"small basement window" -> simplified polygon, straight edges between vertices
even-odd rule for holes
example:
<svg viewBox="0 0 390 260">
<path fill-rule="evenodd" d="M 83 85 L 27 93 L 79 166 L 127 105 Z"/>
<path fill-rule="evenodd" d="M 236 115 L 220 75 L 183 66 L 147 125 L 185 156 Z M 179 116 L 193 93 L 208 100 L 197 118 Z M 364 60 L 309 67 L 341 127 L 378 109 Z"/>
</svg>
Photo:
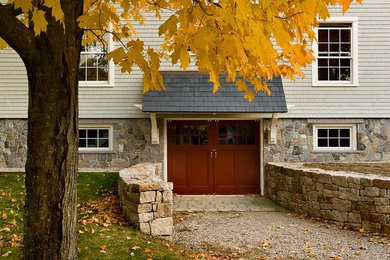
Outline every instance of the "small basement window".
<svg viewBox="0 0 390 260">
<path fill-rule="evenodd" d="M 356 125 L 314 125 L 313 129 L 314 131 L 314 151 L 351 151 L 356 150 Z"/>
<path fill-rule="evenodd" d="M 81 126 L 79 129 L 79 151 L 108 151 L 112 150 L 112 126 Z"/>
</svg>

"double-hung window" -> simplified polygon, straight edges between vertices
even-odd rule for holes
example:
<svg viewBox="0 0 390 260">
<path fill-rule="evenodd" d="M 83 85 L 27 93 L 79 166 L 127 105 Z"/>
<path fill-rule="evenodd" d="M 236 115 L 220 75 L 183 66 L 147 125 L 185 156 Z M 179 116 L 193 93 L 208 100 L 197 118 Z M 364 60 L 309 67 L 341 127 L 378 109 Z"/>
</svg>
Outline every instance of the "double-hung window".
<svg viewBox="0 0 390 260">
<path fill-rule="evenodd" d="M 104 43 L 97 41 L 89 44 L 83 45 L 81 50 L 80 57 L 80 61 L 78 73 L 79 81 L 79 86 L 109 86 L 113 84 L 113 73 L 114 67 L 112 61 L 108 61 L 107 54 L 110 50 L 110 46 L 114 44 L 111 41 L 111 37 L 105 37 L 106 41 Z"/>
<path fill-rule="evenodd" d="M 317 38 L 318 42 L 313 45 L 317 60 L 313 68 L 313 85 L 324 86 L 357 86 L 358 81 L 357 72 L 358 74 L 357 51 L 357 21 L 348 22 L 338 23 L 334 22 L 320 23 L 317 33 Z"/>
</svg>

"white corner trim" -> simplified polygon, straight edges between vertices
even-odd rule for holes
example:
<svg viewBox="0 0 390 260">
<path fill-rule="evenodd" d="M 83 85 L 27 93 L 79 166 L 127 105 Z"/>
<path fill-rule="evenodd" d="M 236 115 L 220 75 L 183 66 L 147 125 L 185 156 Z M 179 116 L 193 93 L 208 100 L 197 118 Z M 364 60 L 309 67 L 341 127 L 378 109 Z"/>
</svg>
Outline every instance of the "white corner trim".
<svg viewBox="0 0 390 260">
<path fill-rule="evenodd" d="M 157 126 L 156 114 L 154 113 L 150 113 L 151 127 L 151 143 L 154 144 L 159 144 L 159 130 Z"/>
<path fill-rule="evenodd" d="M 318 52 L 318 27 L 314 29 L 317 39 L 317 40 L 313 41 L 312 46 L 316 60 L 312 64 L 312 86 L 325 87 L 357 87 L 359 84 L 359 77 L 358 44 L 358 17 L 332 17 L 325 20 L 319 19 L 318 22 L 323 24 L 326 23 L 349 23 L 353 26 L 351 32 L 352 36 L 351 40 L 352 42 L 351 46 L 352 58 L 352 64 L 351 68 L 352 80 L 347 82 L 333 82 L 329 81 L 319 82 L 318 79 L 318 69 L 317 64 Z"/>
<path fill-rule="evenodd" d="M 268 144 L 276 144 L 277 134 L 277 129 L 276 125 L 278 117 L 278 115 L 277 113 L 273 113 L 272 115 L 271 124 L 270 130 L 268 134 Z"/>
</svg>

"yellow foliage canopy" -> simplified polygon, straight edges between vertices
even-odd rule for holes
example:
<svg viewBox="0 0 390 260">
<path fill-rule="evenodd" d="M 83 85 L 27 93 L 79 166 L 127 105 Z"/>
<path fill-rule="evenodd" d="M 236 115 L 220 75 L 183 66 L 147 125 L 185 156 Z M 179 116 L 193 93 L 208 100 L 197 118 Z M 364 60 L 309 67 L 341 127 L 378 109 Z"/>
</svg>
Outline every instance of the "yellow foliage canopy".
<svg viewBox="0 0 390 260">
<path fill-rule="evenodd" d="M 157 1 L 143 0 L 84 0 L 84 14 L 77 18 L 81 28 L 85 29 L 86 42 L 96 41 L 107 33 L 113 34 L 114 41 L 122 41 L 124 46 L 111 52 L 108 57 L 121 66 L 123 72 L 131 72 L 133 65 L 138 66 L 144 73 L 144 91 L 164 89 L 164 85 L 159 71 L 161 58 L 168 57 L 173 64 L 179 63 L 184 70 L 190 63 L 190 50 L 196 57 L 196 64 L 200 73 L 208 73 L 216 91 L 220 87 L 219 77 L 220 73 L 227 73 L 227 79 L 236 83 L 238 91 L 245 91 L 244 97 L 251 101 L 254 97 L 253 91 L 270 92 L 263 80 L 278 76 L 295 80 L 295 75 L 304 76 L 301 69 L 314 60 L 312 50 L 307 49 L 308 41 L 315 41 L 314 27 L 318 26 L 317 17 L 324 20 L 329 17 L 328 6 L 339 4 L 345 13 L 354 0 L 238 0 L 161 0 Z M 59 0 L 32 1 L 28 0 L 9 0 L 9 3 L 22 10 L 24 15 L 19 17 L 25 21 L 26 26 L 31 26 L 37 36 L 45 31 L 47 24 L 46 12 L 62 23 L 66 32 L 64 17 Z M 137 23 L 144 24 L 146 12 L 154 12 L 156 17 L 161 19 L 160 13 L 168 11 L 171 15 L 159 28 L 158 34 L 166 40 L 158 51 L 144 45 L 137 37 L 133 25 Z M 254 84 L 254 90 L 249 89 L 247 83 Z M 5 47 L 4 42 L 0 40 L 0 47 Z M 355 0 L 360 4 L 362 0 Z"/>
</svg>

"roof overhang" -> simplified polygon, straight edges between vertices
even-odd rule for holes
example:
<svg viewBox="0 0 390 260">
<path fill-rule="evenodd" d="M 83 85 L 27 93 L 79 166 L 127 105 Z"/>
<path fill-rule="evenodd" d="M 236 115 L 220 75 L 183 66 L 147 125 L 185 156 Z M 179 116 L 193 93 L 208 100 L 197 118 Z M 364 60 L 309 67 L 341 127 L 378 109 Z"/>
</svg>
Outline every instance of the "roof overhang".
<svg viewBox="0 0 390 260">
<path fill-rule="evenodd" d="M 170 115 L 186 114 L 187 117 L 193 115 L 199 117 L 200 113 L 205 115 L 235 115 L 239 117 L 243 115 L 252 114 L 257 117 L 261 114 L 269 114 L 271 118 L 273 113 L 287 113 L 287 107 L 281 77 L 266 82 L 271 92 L 271 96 L 261 92 L 257 92 L 253 101 L 249 102 L 244 97 L 244 92 L 237 92 L 237 87 L 231 82 L 225 82 L 226 75 L 221 75 L 220 81 L 222 85 L 217 92 L 213 93 L 213 85 L 209 80 L 209 76 L 206 74 L 182 72 L 162 72 L 166 90 L 162 91 L 150 91 L 144 94 L 142 109 L 145 112 L 155 113 L 167 115 L 166 117 L 172 117 Z M 248 84 L 249 89 L 254 87 Z"/>
</svg>

